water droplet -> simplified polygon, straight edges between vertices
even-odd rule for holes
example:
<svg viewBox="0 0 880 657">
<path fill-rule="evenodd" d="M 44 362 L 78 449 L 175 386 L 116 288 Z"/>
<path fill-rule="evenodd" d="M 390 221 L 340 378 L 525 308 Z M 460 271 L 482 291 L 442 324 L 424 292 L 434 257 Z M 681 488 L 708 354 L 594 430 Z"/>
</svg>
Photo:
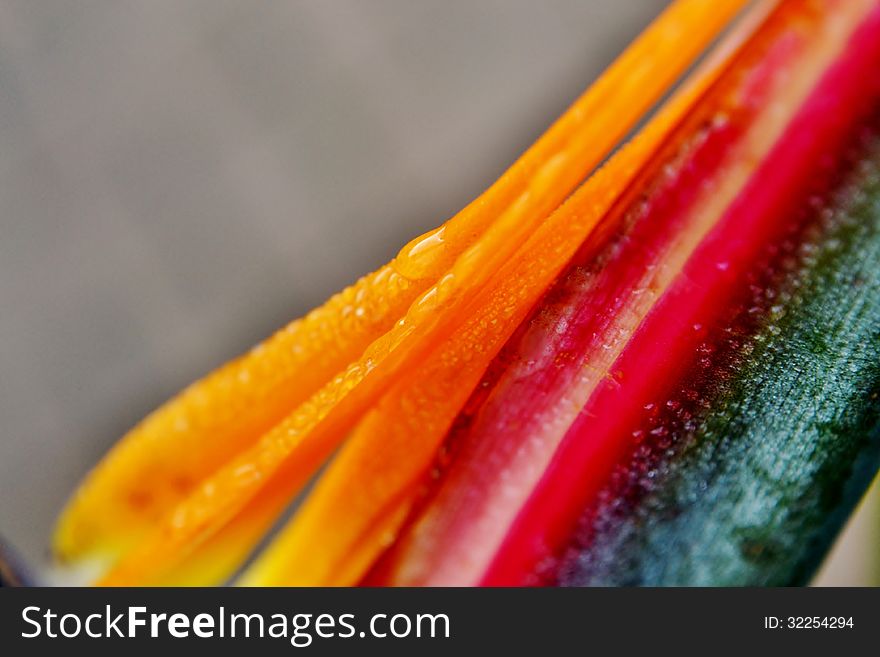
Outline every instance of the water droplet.
<svg viewBox="0 0 880 657">
<path fill-rule="evenodd" d="M 416 280 L 429 277 L 436 266 L 438 259 L 445 252 L 447 245 L 445 238 L 445 225 L 416 238 L 403 247 L 393 262 L 393 266 L 398 274 L 412 280 Z"/>
</svg>

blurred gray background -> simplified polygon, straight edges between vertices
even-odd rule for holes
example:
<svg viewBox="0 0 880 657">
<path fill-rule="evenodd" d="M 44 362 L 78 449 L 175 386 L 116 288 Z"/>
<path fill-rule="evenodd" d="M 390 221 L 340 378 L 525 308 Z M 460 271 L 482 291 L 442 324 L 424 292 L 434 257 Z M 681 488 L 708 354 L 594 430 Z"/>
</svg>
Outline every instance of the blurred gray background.
<svg viewBox="0 0 880 657">
<path fill-rule="evenodd" d="M 666 3 L 662 0 L 297 0 L 270 2 L 246 0 L 0 0 L 0 475 L 0 532 L 33 561 L 43 560 L 52 519 L 75 484 L 119 435 L 155 406 L 195 378 L 242 351 L 391 256 L 403 242 L 452 215 L 498 176 Z M 846 567 L 829 581 L 854 575 Z"/>
</svg>

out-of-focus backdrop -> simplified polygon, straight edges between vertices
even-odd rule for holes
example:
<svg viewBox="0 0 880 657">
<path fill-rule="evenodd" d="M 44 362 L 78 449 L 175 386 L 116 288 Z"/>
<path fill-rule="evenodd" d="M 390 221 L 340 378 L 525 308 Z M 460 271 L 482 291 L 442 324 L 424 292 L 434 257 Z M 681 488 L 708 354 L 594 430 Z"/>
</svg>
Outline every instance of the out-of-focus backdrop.
<svg viewBox="0 0 880 657">
<path fill-rule="evenodd" d="M 72 488 L 115 439 L 147 412 L 192 380 L 243 350 L 388 258 L 408 239 L 447 218 L 487 186 L 660 10 L 664 0 L 289 0 L 276 3 L 241 0 L 0 0 L 0 428 L 0 532 L 32 562 L 42 562 L 52 520 Z M 880 513 L 868 507 L 820 582 L 869 583 Z"/>
</svg>

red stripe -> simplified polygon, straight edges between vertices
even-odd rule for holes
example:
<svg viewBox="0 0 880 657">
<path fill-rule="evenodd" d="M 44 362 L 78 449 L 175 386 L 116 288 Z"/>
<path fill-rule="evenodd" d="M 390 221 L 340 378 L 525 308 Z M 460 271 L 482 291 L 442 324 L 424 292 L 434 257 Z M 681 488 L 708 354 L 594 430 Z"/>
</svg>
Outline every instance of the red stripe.
<svg viewBox="0 0 880 657">
<path fill-rule="evenodd" d="M 725 311 L 764 247 L 785 237 L 793 222 L 804 221 L 797 213 L 804 202 L 804 191 L 812 187 L 819 166 L 832 174 L 835 160 L 861 120 L 871 111 L 880 96 L 880 12 L 878 8 L 855 34 L 842 57 L 825 75 L 762 166 L 717 227 L 700 246 L 674 284 L 654 308 L 613 368 L 621 383 L 602 382 L 561 443 L 549 467 L 514 523 L 480 584 L 487 585 L 515 585 L 535 583 L 536 569 L 553 561 L 570 534 L 578 516 L 607 482 L 613 468 L 632 449 L 634 425 L 646 404 L 666 399 L 697 358 L 697 348 L 703 336 L 692 327 L 711 324 Z"/>
</svg>

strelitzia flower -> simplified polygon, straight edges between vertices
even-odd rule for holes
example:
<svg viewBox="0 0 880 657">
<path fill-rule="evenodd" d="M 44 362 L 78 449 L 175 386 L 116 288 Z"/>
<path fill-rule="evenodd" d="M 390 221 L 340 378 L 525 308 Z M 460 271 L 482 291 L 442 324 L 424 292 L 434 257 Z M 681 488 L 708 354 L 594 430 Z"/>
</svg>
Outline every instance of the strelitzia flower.
<svg viewBox="0 0 880 657">
<path fill-rule="evenodd" d="M 806 582 L 880 464 L 880 4 L 873 0 L 784 0 L 777 2 L 676 0 L 497 182 L 447 223 L 407 244 L 395 258 L 241 357 L 192 385 L 141 422 L 91 472 L 61 515 L 52 545 L 64 565 L 97 567 L 95 583 L 106 585 L 209 584 L 284 585 L 793 584 Z M 276 528 L 293 500 L 302 497 L 290 519 Z"/>
</svg>

